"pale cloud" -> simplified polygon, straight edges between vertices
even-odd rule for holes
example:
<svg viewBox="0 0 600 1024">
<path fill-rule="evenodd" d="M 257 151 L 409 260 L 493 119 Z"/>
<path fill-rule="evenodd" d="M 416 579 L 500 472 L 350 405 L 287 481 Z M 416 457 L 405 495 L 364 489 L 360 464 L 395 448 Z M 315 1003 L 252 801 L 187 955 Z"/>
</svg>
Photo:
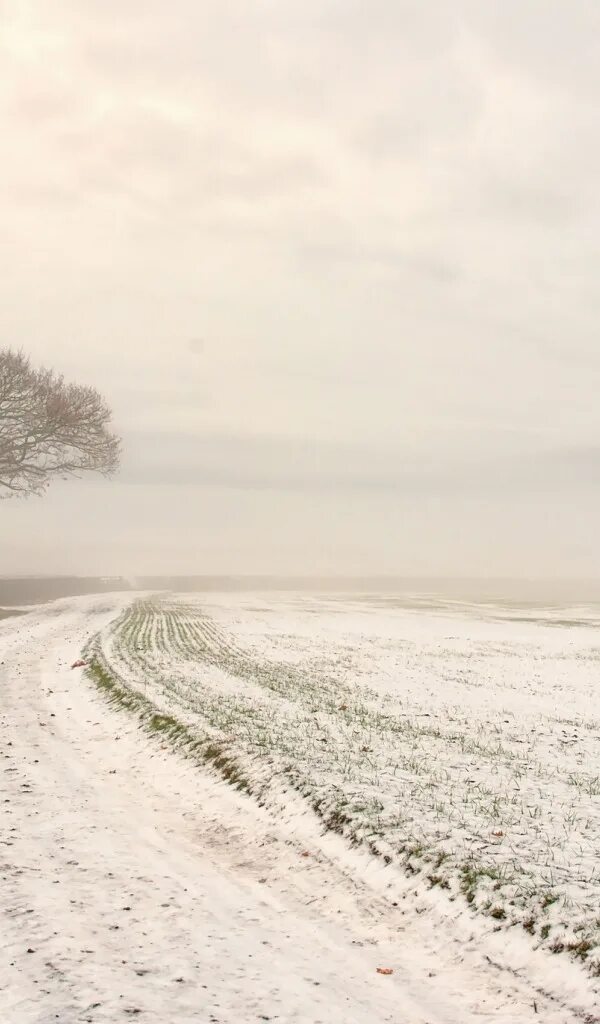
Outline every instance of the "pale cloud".
<svg viewBox="0 0 600 1024">
<path fill-rule="evenodd" d="M 106 392 L 125 437 L 126 461 L 119 481 L 103 486 L 115 509 L 91 556 L 89 527 L 69 539 L 91 570 L 122 568 L 128 552 L 138 571 L 160 536 L 164 560 L 182 561 L 164 518 L 173 486 L 190 519 L 178 533 L 195 554 L 189 570 L 203 570 L 207 529 L 215 552 L 236 551 L 238 571 L 278 570 L 376 568 L 388 554 L 390 571 L 412 569 L 486 571 L 484 503 L 505 535 L 497 573 L 510 552 L 527 573 L 540 494 L 561 495 L 561 513 L 546 550 L 548 574 L 581 570 L 570 540 L 596 484 L 595 442 L 600 431 L 597 329 L 599 200 L 597 5 L 587 2 L 392 0 L 271 0 L 147 1 L 131 0 L 0 0 L 0 205 L 4 298 L 0 311 L 0 337 L 74 377 L 93 381 Z M 43 507 L 0 507 L 5 537 L 21 538 L 18 565 L 43 569 L 60 549 L 60 510 L 75 502 L 88 517 L 98 489 L 71 484 Z M 26 533 L 51 507 L 49 544 L 26 557 Z M 317 539 L 320 520 L 346 522 L 340 547 L 324 525 L 328 556 Z M 230 515 L 231 491 L 238 487 L 253 531 Z M 139 515 L 143 489 L 150 489 L 141 533 L 115 524 Z M 197 508 L 210 489 L 214 519 L 201 523 Z M 284 504 L 288 533 L 274 540 L 279 501 Z M 360 493 L 361 514 L 347 518 L 348 492 Z M 252 489 L 270 492 L 271 500 L 250 512 Z M 543 556 L 538 548 L 530 570 L 540 571 Z M 453 550 L 452 523 L 463 539 Z M 413 523 L 405 533 L 389 524 Z"/>
</svg>

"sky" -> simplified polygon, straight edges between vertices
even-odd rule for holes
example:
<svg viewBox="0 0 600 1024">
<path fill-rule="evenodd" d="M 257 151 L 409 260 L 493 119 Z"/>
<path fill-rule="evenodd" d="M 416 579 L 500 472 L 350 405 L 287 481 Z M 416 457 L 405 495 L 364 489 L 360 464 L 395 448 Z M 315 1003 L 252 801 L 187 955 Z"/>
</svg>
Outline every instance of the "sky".
<svg viewBox="0 0 600 1024">
<path fill-rule="evenodd" d="M 0 0 L 0 345 L 17 347 L 76 381 L 96 385 L 107 398 L 124 445 L 122 469 L 114 478 L 56 483 L 42 499 L 0 502 L 0 573 L 298 573 L 551 577 L 600 576 L 600 343 L 598 339 L 600 248 L 600 5 L 587 0 L 162 0 Z"/>
</svg>

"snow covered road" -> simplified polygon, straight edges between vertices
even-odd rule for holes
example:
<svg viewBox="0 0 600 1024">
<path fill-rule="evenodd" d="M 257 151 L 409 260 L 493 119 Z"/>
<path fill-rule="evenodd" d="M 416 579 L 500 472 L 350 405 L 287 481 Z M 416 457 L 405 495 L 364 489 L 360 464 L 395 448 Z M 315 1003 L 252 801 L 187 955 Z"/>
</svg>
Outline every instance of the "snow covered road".
<svg viewBox="0 0 600 1024">
<path fill-rule="evenodd" d="M 0 624 L 0 1019 L 3 1024 L 114 1022 L 135 1017 L 154 1024 L 238 1024 L 260 1020 L 304 1024 L 465 1024 L 472 1022 L 565 1024 L 595 1020 L 593 985 L 577 965 L 529 950 L 516 936 L 508 951 L 506 936 L 496 938 L 489 924 L 455 922 L 442 893 L 425 895 L 420 913 L 403 903 L 401 883 L 392 885 L 376 858 L 350 850 L 338 836 L 321 836 L 318 821 L 298 802 L 283 821 L 141 732 L 132 718 L 109 707 L 71 664 L 89 636 L 120 609 L 123 598 L 69 600 Z M 377 967 L 393 968 L 392 976 L 377 974 Z"/>
</svg>

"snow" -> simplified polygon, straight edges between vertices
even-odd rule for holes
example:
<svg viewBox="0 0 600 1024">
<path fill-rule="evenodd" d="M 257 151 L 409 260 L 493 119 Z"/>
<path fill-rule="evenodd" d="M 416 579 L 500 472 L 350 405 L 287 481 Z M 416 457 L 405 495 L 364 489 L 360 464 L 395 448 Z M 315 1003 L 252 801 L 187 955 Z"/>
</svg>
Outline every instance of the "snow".
<svg viewBox="0 0 600 1024">
<path fill-rule="evenodd" d="M 326 822 L 430 884 L 442 887 L 510 928 L 516 924 L 553 949 L 569 947 L 591 961 L 599 941 L 600 723 L 595 713 L 598 655 L 596 624 L 581 617 L 566 629 L 555 613 L 522 614 L 447 607 L 435 613 L 375 602 L 278 597 L 275 601 L 227 596 L 221 599 L 144 601 L 134 605 L 113 629 L 101 633 L 96 656 L 112 677 L 148 697 L 156 707 L 187 725 L 196 738 L 216 740 L 262 799 L 279 814 L 290 787 L 301 792 Z M 274 781 L 288 784 L 282 798 Z"/>
<path fill-rule="evenodd" d="M 219 729 L 202 714 L 202 699 L 212 690 L 234 709 L 241 699 L 298 724 L 295 681 L 317 679 L 326 698 L 328 674 L 342 687 L 355 678 L 372 713 L 380 700 L 429 706 L 437 691 L 422 684 L 440 665 L 431 652 L 432 630 L 460 637 L 456 664 L 465 667 L 460 652 L 480 644 L 485 649 L 467 666 L 467 684 L 449 677 L 444 699 L 451 706 L 473 691 L 474 729 L 491 716 L 492 705 L 472 682 L 477 672 L 500 669 L 501 703 L 512 706 L 514 730 L 519 716 L 544 715 L 552 722 L 543 688 L 551 684 L 553 714 L 564 713 L 558 693 L 569 696 L 568 715 L 580 731 L 591 722 L 592 669 L 578 663 L 593 646 L 593 629 L 477 620 L 394 609 L 291 598 L 274 601 L 211 597 L 211 603 L 177 602 L 173 619 L 159 611 L 144 628 L 145 643 L 126 643 L 130 594 L 63 601 L 0 623 L 0 740 L 3 813 L 0 834 L 0 1019 L 15 1024 L 113 1022 L 134 1017 L 151 1022 L 245 1022 L 452 1024 L 592 1021 L 598 1001 L 598 984 L 579 963 L 536 947 L 522 928 L 499 929 L 498 921 L 460 909 L 440 887 L 431 889 L 338 834 L 327 832 L 307 801 L 273 773 L 278 749 L 262 760 L 235 737 L 250 770 L 270 781 L 271 800 L 261 805 L 176 751 L 164 737 L 147 735 L 134 715 L 111 707 L 82 672 L 69 667 L 97 634 L 105 657 L 158 703 L 177 711 L 197 728 Z M 519 704 L 516 665 L 542 673 Z M 277 690 L 270 670 L 273 664 L 288 664 L 287 697 Z M 581 773 L 590 771 L 569 743 L 559 750 Z M 230 669 L 250 664 L 264 667 L 242 679 Z M 169 635 L 166 625 L 179 619 L 189 628 Z M 575 654 L 551 668 L 570 643 Z M 443 671 L 450 677 L 458 670 L 443 657 Z M 500 644 L 501 656 L 484 653 L 489 644 Z M 205 646 L 194 645 L 201 620 Z M 508 655 L 504 645 L 515 643 L 521 655 Z M 391 977 L 377 974 L 377 967 L 394 969 Z M 407 673 L 399 694 L 399 665 Z M 544 731 L 543 752 L 554 749 Z M 331 721 L 333 739 L 344 732 Z M 317 677 L 315 664 L 330 666 Z"/>
</svg>

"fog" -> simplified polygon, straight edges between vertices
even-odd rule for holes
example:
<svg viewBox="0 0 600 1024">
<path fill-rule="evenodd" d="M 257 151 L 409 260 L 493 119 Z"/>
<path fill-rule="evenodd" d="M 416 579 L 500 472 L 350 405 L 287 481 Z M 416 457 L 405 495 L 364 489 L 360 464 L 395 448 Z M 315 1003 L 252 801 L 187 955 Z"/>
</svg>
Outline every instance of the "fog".
<svg viewBox="0 0 600 1024">
<path fill-rule="evenodd" d="M 122 469 L 115 478 L 58 482 L 40 499 L 0 502 L 0 573 L 100 575 L 271 574 L 336 576 L 597 577 L 600 569 L 600 351 L 597 338 L 598 305 L 600 8 L 587 0 L 455 0 L 302 1 L 160 0 L 0 0 L 1 260 L 0 346 L 12 345 L 75 380 L 96 385 L 110 402 L 124 444 Z"/>
</svg>

